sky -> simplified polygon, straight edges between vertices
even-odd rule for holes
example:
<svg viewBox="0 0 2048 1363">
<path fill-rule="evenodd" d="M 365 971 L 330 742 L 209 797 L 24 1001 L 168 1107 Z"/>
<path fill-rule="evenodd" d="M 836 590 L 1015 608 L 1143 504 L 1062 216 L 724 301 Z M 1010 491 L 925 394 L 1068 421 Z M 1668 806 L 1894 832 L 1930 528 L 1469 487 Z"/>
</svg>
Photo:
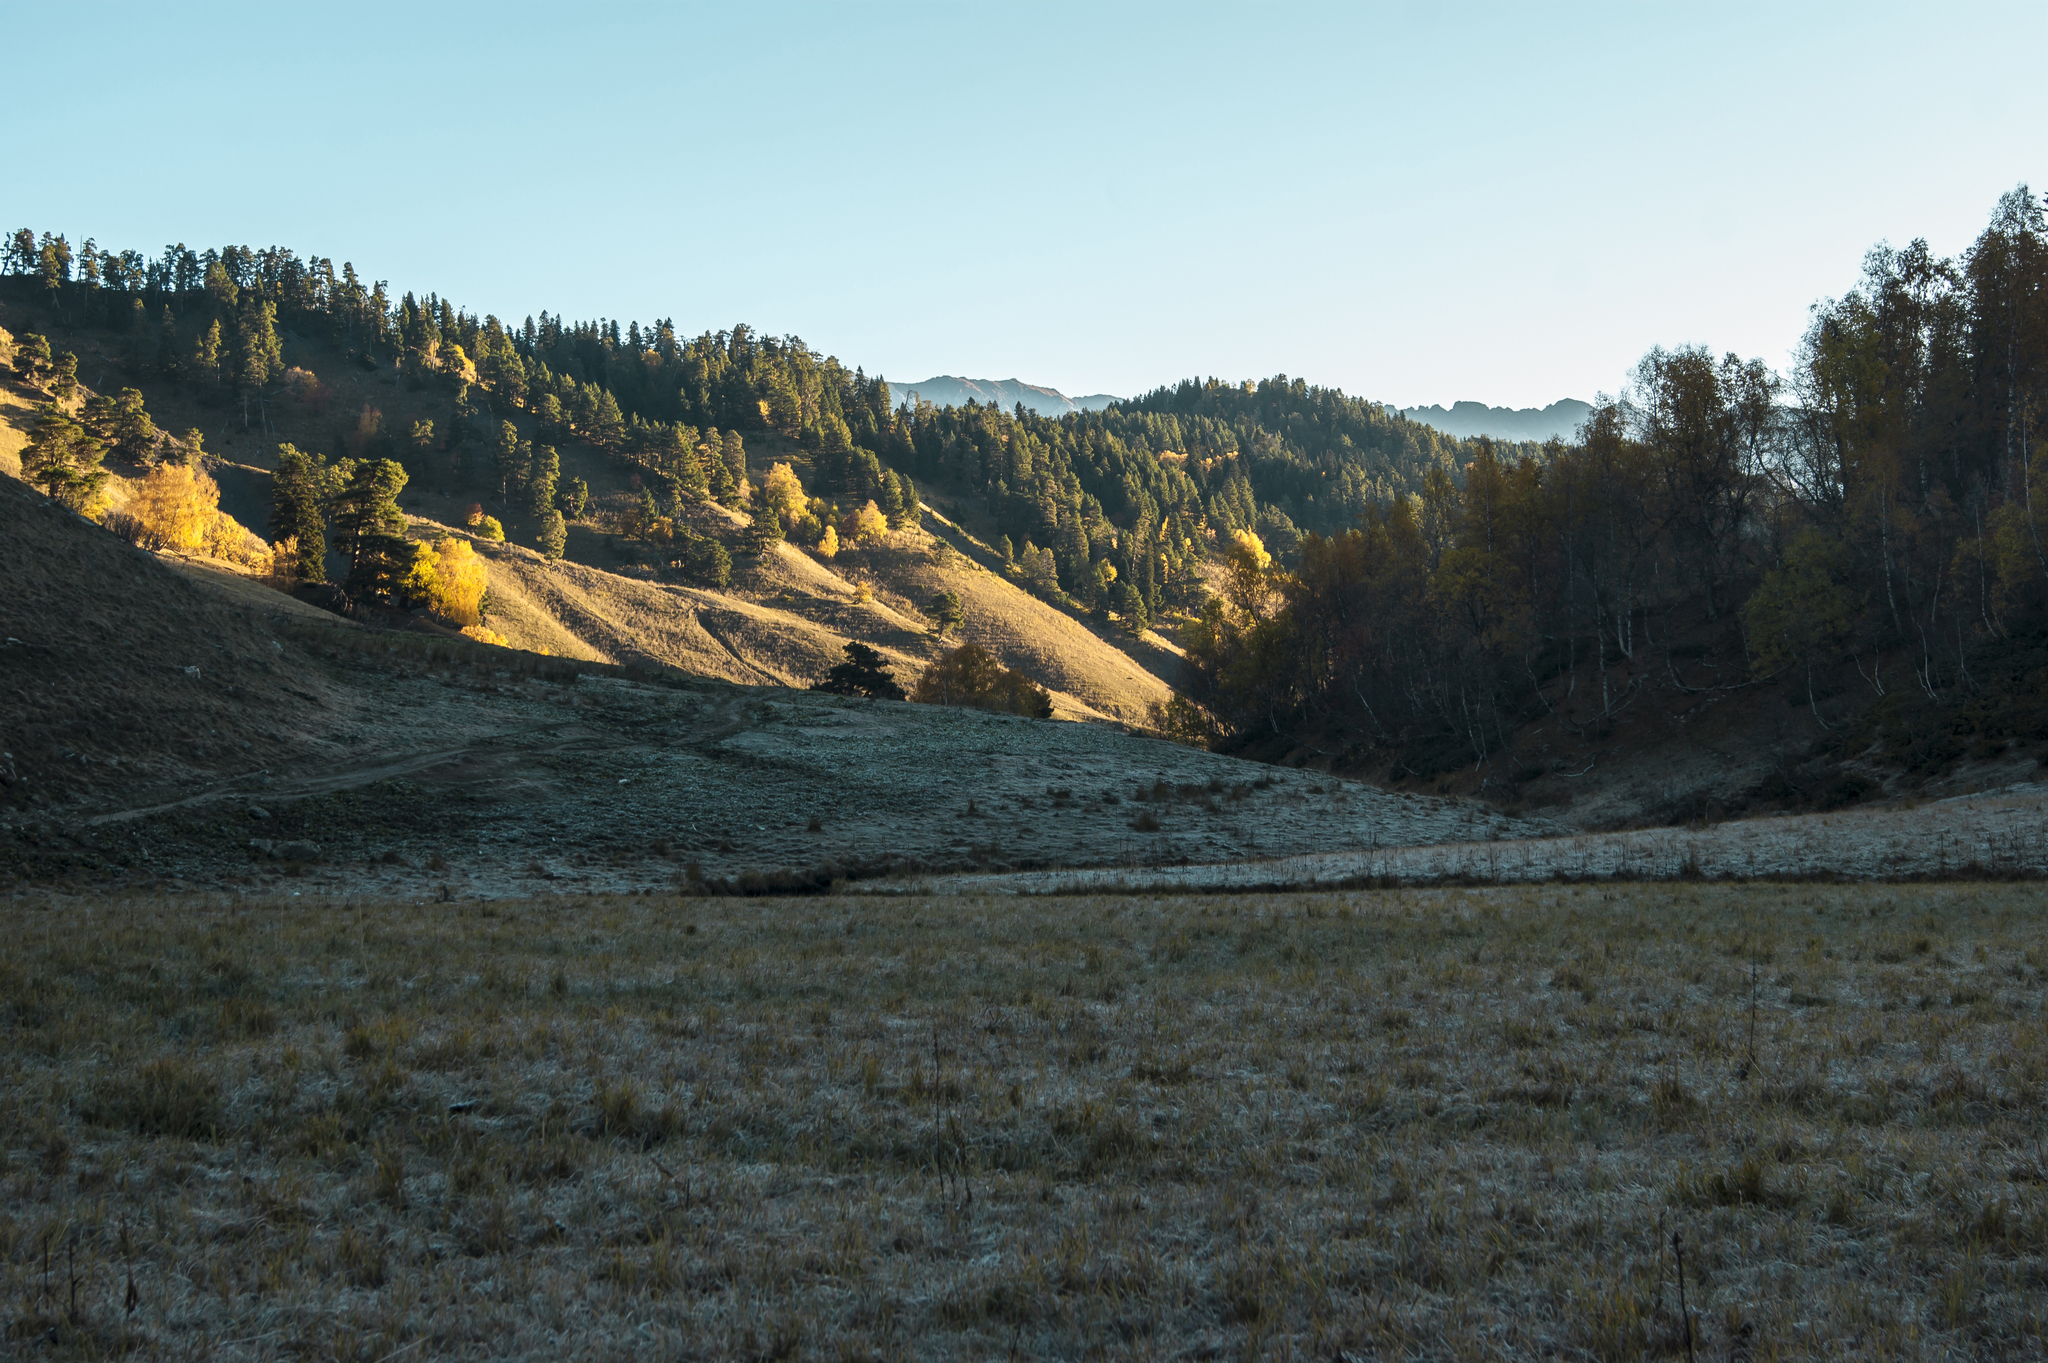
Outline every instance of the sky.
<svg viewBox="0 0 2048 1363">
<path fill-rule="evenodd" d="M 1871 246 L 1924 238 L 1943 255 L 1967 249 L 2001 195 L 2023 181 L 2048 191 L 2048 5 L 954 5 L 930 4 L 95 6 L 92 11 L 0 0 L 11 48 L 8 103 L 16 139 L 0 184 L 0 222 L 155 253 L 167 243 L 285 245 L 481 313 L 672 320 L 687 334 L 745 322 L 903 382 L 945 373 L 1128 395 L 1189 376 L 1294 376 L 1400 406 L 1468 400 L 1520 407 L 1617 390 L 1649 347 L 1701 344 L 1786 367 L 1814 302 L 1850 289 Z"/>
</svg>

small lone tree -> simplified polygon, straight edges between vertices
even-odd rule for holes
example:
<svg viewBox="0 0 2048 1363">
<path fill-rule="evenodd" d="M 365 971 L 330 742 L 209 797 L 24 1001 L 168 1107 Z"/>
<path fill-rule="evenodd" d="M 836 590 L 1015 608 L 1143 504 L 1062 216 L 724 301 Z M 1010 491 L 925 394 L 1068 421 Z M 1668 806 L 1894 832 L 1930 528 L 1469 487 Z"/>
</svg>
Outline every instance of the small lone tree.
<svg viewBox="0 0 2048 1363">
<path fill-rule="evenodd" d="M 824 679 L 810 688 L 816 691 L 845 695 L 858 695 L 881 699 L 905 700 L 905 692 L 896 682 L 880 655 L 873 648 L 858 642 L 850 642 L 844 647 L 848 660 L 833 667 Z"/>
<path fill-rule="evenodd" d="M 937 623 L 936 633 L 942 638 L 951 630 L 959 627 L 964 622 L 964 612 L 961 599 L 957 592 L 941 591 L 932 597 L 928 606 L 928 611 Z"/>
<path fill-rule="evenodd" d="M 559 561 L 566 551 L 567 535 L 566 524 L 561 512 L 551 509 L 542 514 L 538 531 L 538 543 L 543 554 L 550 561 Z"/>
</svg>

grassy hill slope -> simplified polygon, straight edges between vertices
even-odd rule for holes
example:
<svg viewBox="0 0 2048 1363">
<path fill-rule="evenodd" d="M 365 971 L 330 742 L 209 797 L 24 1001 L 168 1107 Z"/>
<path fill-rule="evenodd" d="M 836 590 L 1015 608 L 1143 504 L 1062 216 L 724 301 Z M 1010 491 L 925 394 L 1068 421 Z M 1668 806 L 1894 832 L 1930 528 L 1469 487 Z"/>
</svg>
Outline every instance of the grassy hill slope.
<svg viewBox="0 0 2048 1363">
<path fill-rule="evenodd" d="M 592 491 L 590 509 L 571 529 L 567 560 L 551 567 L 533 552 L 532 519 L 502 497 L 471 445 L 465 469 L 442 450 L 400 452 L 411 479 L 401 501 L 420 535 L 456 533 L 470 505 L 480 505 L 505 523 L 512 544 L 476 543 L 492 564 L 492 624 L 517 646 L 569 657 L 618 662 L 647 661 L 740 683 L 808 686 L 841 659 L 848 640 L 867 642 L 892 661 L 905 686 L 945 648 L 969 639 L 1048 688 L 1060 718 L 1144 721 L 1150 705 L 1168 698 L 1173 656 L 1157 646 L 1126 650 L 1110 631 L 1093 629 L 1074 612 L 1041 601 L 992 568 L 994 555 L 958 531 L 950 536 L 968 555 L 945 555 L 938 537 L 918 528 L 895 531 L 881 547 L 847 551 L 828 563 L 785 543 L 757 559 L 736 552 L 746 517 L 709 503 L 691 510 L 692 527 L 735 550 L 731 588 L 715 591 L 670 580 L 647 563 L 646 548 L 613 531 L 615 518 L 638 501 L 633 473 L 586 444 L 559 445 L 562 479 L 582 478 Z M 159 427 L 174 433 L 201 430 L 226 511 L 261 534 L 269 517 L 269 476 L 280 441 L 336 457 L 352 447 L 366 421 L 388 432 L 452 418 L 452 398 L 436 384 L 412 388 L 388 371 L 366 371 L 332 347 L 285 333 L 283 362 L 318 376 L 327 395 L 314 403 L 275 397 L 245 429 L 239 407 L 217 404 L 152 372 L 142 337 L 65 329 L 37 316 L 55 348 L 78 354 L 80 380 L 104 392 L 127 385 L 141 390 Z M 33 392 L 0 382 L 0 462 L 25 440 Z M 749 473 L 758 480 L 773 462 L 789 462 L 808 478 L 809 462 L 793 444 L 769 433 L 748 433 Z M 922 609 L 942 589 L 960 593 L 967 619 L 957 637 L 939 641 Z M 125 495 L 118 480 L 109 487 L 115 505 Z M 10 320 L 17 332 L 29 326 L 18 311 Z M 116 475 L 140 472 L 109 463 Z"/>
</svg>

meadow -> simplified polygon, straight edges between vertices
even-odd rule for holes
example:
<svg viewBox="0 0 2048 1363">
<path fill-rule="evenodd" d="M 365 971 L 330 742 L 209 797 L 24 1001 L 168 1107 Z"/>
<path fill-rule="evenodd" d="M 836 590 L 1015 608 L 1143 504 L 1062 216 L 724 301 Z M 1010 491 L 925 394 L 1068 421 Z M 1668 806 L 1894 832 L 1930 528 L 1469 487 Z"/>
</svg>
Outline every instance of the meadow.
<svg viewBox="0 0 2048 1363">
<path fill-rule="evenodd" d="M 1872 885 L 1671 883 L 1181 896 L 684 898 L 650 895 L 427 904 L 333 897 L 18 897 L 1 906 L 0 1317 L 11 1357 L 318 1358 L 1682 1358 L 1714 1358 L 2012 1358 L 2048 1352 L 2048 892 L 2036 884 Z"/>
</svg>

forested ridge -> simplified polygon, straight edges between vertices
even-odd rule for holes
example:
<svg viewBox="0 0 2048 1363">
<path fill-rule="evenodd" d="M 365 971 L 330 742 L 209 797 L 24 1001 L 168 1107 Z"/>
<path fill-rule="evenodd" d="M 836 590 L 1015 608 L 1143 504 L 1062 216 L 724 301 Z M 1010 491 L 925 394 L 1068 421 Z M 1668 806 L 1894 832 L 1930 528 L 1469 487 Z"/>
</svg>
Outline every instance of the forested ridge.
<svg viewBox="0 0 2048 1363">
<path fill-rule="evenodd" d="M 1811 739 L 1751 794 L 1764 799 L 1854 800 L 1889 771 L 1921 777 L 2048 739 L 2048 563 L 2039 500 L 2048 471 L 2038 433 L 2048 389 L 2048 253 L 2042 205 L 2023 187 L 2002 198 L 1987 229 L 1959 259 L 1939 259 L 1922 243 L 1873 250 L 1853 291 L 1818 305 L 1790 374 L 1697 346 L 1648 354 L 1621 396 L 1600 402 L 1576 439 L 1518 453 L 1478 442 L 1462 471 L 1423 468 L 1419 493 L 1370 505 L 1358 526 L 1305 539 L 1290 572 L 1245 540 L 1231 546 L 1228 585 L 1193 636 L 1183 719 L 1221 744 L 1421 777 L 1463 768 L 1507 794 L 1586 756 L 1642 714 L 1747 691 L 1799 704 Z M 1541 729 L 1547 753 L 1521 737 Z"/>
<path fill-rule="evenodd" d="M 746 487 L 741 433 L 770 431 L 797 443 L 811 458 L 812 484 L 779 503 L 779 528 L 809 545 L 838 512 L 872 499 L 892 523 L 915 512 L 915 483 L 931 478 L 985 506 L 1018 577 L 1034 590 L 1077 606 L 1113 611 L 1135 628 L 1169 607 L 1199 609 L 1204 593 L 1200 567 L 1220 535 L 1254 529 L 1287 558 L 1301 528 L 1330 532 L 1351 523 L 1376 501 L 1416 493 L 1427 470 L 1454 471 L 1468 458 L 1461 443 L 1365 401 L 1282 377 L 1255 384 L 1183 383 L 1100 413 L 1044 417 L 992 408 L 894 405 L 889 385 L 796 339 L 765 336 L 744 325 L 683 339 L 671 320 L 573 322 L 542 312 L 514 326 L 431 294 L 394 296 L 386 283 L 362 278 L 350 263 L 243 245 L 197 251 L 180 244 L 151 255 L 15 231 L 8 239 L 3 278 L 15 296 L 70 325 L 127 333 L 129 354 L 261 429 L 276 402 L 287 400 L 322 408 L 334 395 L 329 379 L 285 367 L 279 356 L 279 332 L 319 339 L 366 369 L 448 392 L 448 417 L 407 430 L 380 428 L 370 411 L 337 411 L 334 448 L 323 453 L 492 478 L 506 494 L 539 503 L 569 493 L 546 473 L 554 445 L 575 440 L 646 472 L 646 526 L 674 526 L 694 499 L 753 511 L 759 490 Z M 53 372 L 38 372 L 29 361 L 32 381 L 69 381 Z M 45 371 L 61 368 L 62 356 L 43 355 Z"/>
</svg>

